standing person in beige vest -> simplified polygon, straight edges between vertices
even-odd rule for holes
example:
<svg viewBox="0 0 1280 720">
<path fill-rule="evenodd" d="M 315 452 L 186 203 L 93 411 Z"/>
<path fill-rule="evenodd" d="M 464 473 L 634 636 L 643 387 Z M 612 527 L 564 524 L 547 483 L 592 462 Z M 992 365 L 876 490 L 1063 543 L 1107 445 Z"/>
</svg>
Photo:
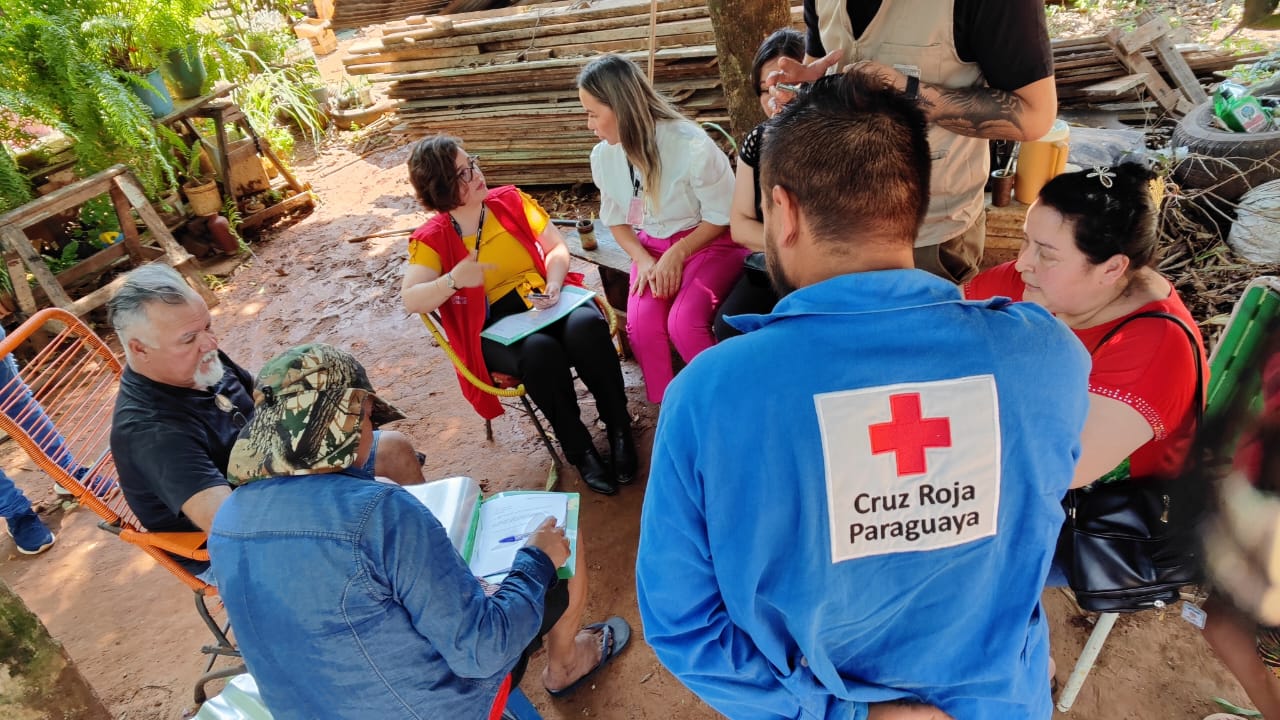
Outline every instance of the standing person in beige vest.
<svg viewBox="0 0 1280 720">
<path fill-rule="evenodd" d="M 1037 140 L 1049 130 L 1056 115 L 1057 101 L 1043 2 L 1035 0 L 804 0 L 807 42 L 805 63 L 785 59 L 767 84 L 811 82 L 838 64 L 844 71 L 876 75 L 886 84 L 920 97 L 930 124 L 929 139 L 933 161 L 930 204 L 916 243 L 915 266 L 958 283 L 976 274 L 985 241 L 984 187 L 989 171 L 988 139 Z M 774 89 L 776 103 L 790 100 L 790 94 Z"/>
</svg>

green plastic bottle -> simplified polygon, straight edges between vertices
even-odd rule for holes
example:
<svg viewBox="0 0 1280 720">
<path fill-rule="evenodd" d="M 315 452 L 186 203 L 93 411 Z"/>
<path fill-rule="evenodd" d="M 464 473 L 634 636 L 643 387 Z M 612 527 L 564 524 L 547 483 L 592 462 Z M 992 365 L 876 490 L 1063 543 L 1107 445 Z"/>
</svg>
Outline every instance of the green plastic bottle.
<svg viewBox="0 0 1280 720">
<path fill-rule="evenodd" d="M 1271 112 L 1263 107 L 1256 97 L 1249 94 L 1246 88 L 1235 83 L 1223 82 L 1217 88 L 1214 95 L 1214 113 L 1233 132 L 1265 132 L 1271 125 Z"/>
</svg>

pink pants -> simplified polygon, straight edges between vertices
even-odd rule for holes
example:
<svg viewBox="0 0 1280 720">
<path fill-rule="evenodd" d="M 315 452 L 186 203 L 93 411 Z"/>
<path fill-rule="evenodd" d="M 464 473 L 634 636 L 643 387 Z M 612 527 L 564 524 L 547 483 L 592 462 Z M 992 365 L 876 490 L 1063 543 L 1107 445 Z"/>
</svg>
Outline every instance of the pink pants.
<svg viewBox="0 0 1280 720">
<path fill-rule="evenodd" d="M 656 403 L 661 401 L 674 373 L 670 345 L 674 346 L 686 363 L 715 343 L 712 326 L 714 312 L 741 274 L 747 249 L 733 242 L 727 230 L 685 261 L 680 288 L 674 298 L 657 298 L 648 290 L 639 295 L 629 295 L 627 306 L 627 331 L 631 346 L 644 376 L 648 400 Z M 639 230 L 637 236 L 643 246 L 656 260 L 677 241 L 689 234 L 690 230 L 678 233 L 668 238 L 654 238 Z M 633 262 L 630 277 L 633 286 L 636 280 L 637 268 Z"/>
</svg>

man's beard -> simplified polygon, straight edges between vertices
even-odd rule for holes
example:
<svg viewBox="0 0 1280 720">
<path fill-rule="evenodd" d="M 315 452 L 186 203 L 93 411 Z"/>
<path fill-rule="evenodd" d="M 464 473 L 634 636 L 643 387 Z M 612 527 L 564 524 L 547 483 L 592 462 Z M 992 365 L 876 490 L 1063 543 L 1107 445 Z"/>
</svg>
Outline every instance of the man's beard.
<svg viewBox="0 0 1280 720">
<path fill-rule="evenodd" d="M 766 225 L 764 229 L 764 235 L 766 270 L 776 294 L 781 298 L 786 296 L 796 289 L 795 285 L 791 284 L 787 278 L 778 255 L 778 249 Z"/>
<path fill-rule="evenodd" d="M 224 367 L 218 355 L 218 351 L 214 350 L 202 357 L 200 363 L 197 367 L 193 380 L 196 387 L 204 389 L 210 389 L 222 379 L 224 372 Z M 211 360 L 206 370 L 200 369 Z"/>
</svg>

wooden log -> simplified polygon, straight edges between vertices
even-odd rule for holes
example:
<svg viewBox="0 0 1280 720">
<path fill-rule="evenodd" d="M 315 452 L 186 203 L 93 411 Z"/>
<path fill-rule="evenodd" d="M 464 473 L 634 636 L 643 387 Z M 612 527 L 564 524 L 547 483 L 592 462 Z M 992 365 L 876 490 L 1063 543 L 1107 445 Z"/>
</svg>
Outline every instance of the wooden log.
<svg viewBox="0 0 1280 720">
<path fill-rule="evenodd" d="M 1198 104 L 1208 100 L 1208 96 L 1180 52 L 1175 47 L 1168 35 L 1171 30 L 1166 21 L 1145 8 L 1138 17 L 1150 24 L 1159 24 L 1164 31 L 1153 38 L 1151 42 L 1164 67 L 1172 77 L 1175 84 L 1192 104 Z"/>
<path fill-rule="evenodd" d="M 1145 84 L 1148 76 L 1144 73 L 1137 73 L 1097 83 L 1080 88 L 1080 92 L 1089 97 L 1116 97 Z"/>
<path fill-rule="evenodd" d="M 1115 47 L 1120 61 L 1134 74 L 1142 73 L 1147 75 L 1145 84 L 1154 99 L 1167 111 L 1183 115 L 1191 109 L 1191 105 L 1182 94 L 1168 85 L 1141 52 L 1124 52 L 1120 44 L 1125 35 L 1120 29 L 1114 29 L 1106 35 L 1108 43 Z"/>
</svg>

